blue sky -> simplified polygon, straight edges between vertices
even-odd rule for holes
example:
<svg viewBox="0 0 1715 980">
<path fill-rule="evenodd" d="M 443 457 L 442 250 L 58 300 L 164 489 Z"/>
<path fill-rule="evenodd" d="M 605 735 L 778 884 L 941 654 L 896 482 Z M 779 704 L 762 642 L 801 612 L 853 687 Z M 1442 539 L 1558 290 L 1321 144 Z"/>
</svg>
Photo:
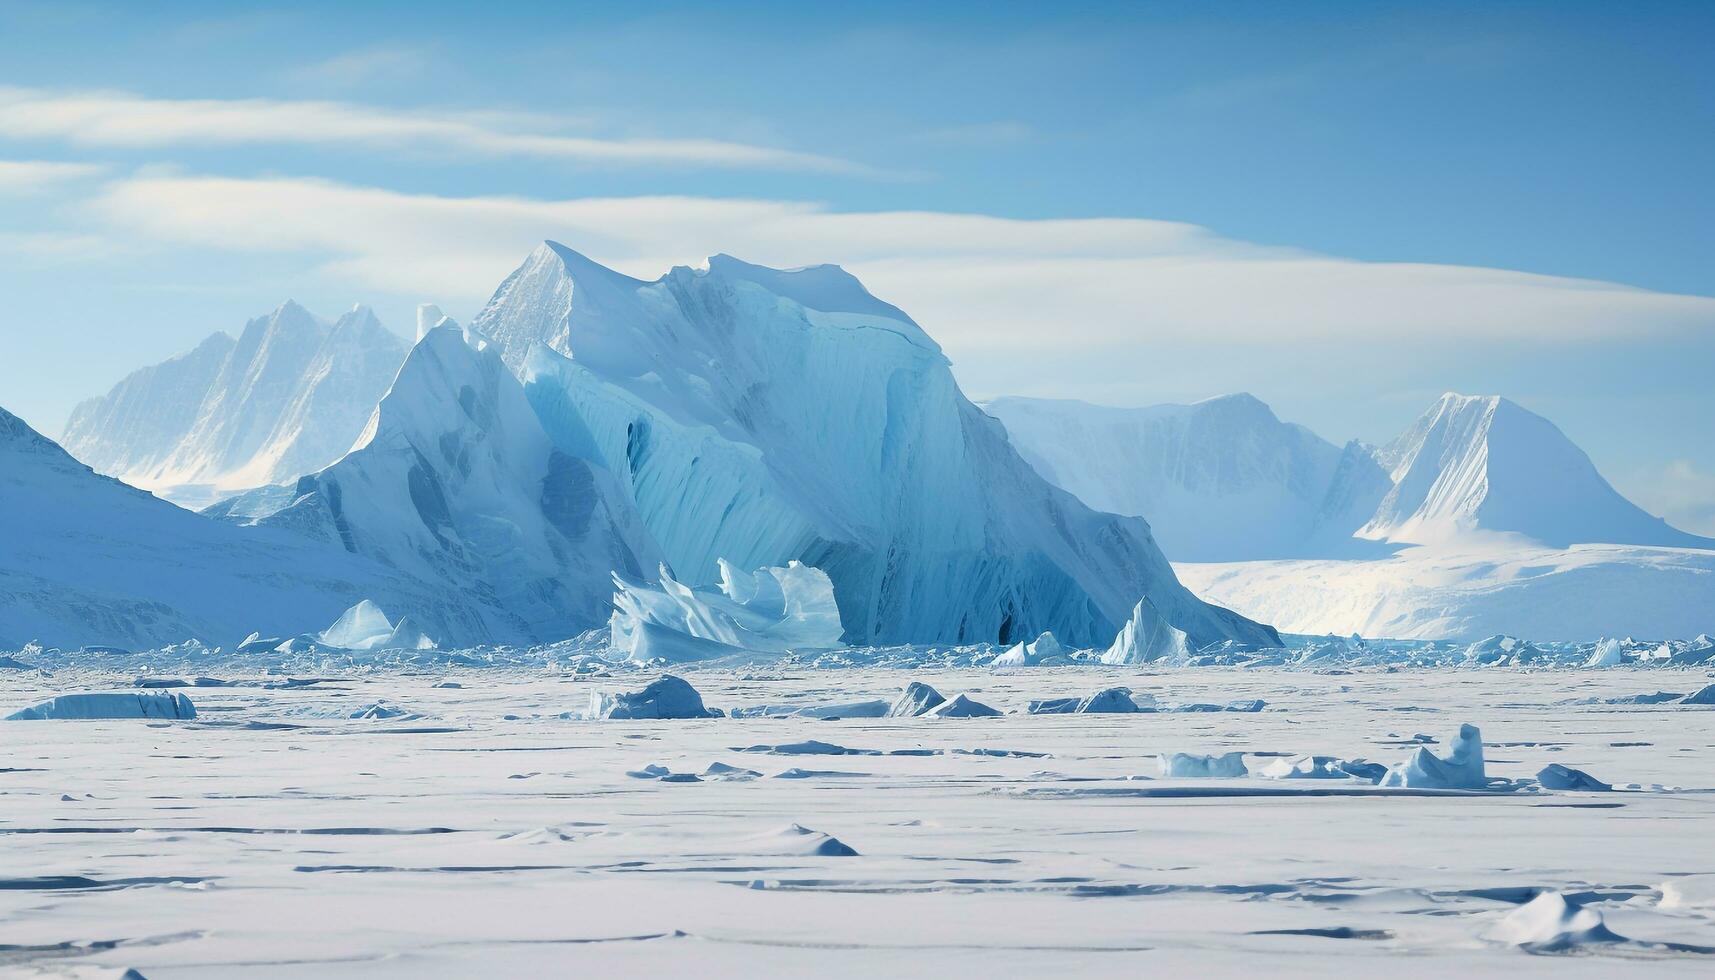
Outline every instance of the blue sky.
<svg viewBox="0 0 1715 980">
<path fill-rule="evenodd" d="M 749 4 L 652 4 L 644 11 L 562 5 L 144 5 L 0 2 L 0 323 L 11 356 L 0 360 L 0 403 L 53 434 L 76 399 L 293 297 L 328 316 L 362 300 L 403 334 L 419 300 L 467 317 L 537 238 L 553 236 L 629 272 L 650 276 L 718 250 L 778 265 L 841 261 L 942 340 L 970 394 L 1025 393 L 1137 405 L 1247 389 L 1331 439 L 1385 440 L 1444 390 L 1506 394 L 1556 420 L 1624 491 L 1683 525 L 1715 531 L 1715 140 L 1715 7 L 1705 4 Z"/>
</svg>

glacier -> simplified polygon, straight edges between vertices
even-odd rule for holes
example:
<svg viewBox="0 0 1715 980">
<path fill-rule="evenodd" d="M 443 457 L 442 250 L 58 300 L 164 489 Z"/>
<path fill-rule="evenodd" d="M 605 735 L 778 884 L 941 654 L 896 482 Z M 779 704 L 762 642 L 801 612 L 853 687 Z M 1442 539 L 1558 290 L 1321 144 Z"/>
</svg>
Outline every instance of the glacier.
<svg viewBox="0 0 1715 980">
<path fill-rule="evenodd" d="M 825 572 L 833 583 L 847 642 L 1016 642 L 1050 629 L 1065 642 L 1081 646 L 1108 642 L 1142 595 L 1198 646 L 1230 640 L 1264 647 L 1279 643 L 1272 629 L 1202 602 L 1180 585 L 1142 520 L 1098 513 L 1042 479 L 1017 455 L 1002 427 L 963 396 L 939 347 L 902 311 L 871 296 L 856 279 L 835 266 L 773 271 L 718 254 L 702 270 L 678 267 L 652 282 L 633 280 L 552 241 L 541 246 L 505 281 L 471 326 L 521 375 L 531 404 L 557 448 L 614 474 L 678 580 L 694 587 L 717 582 L 722 558 L 746 569 L 800 561 Z"/>
<path fill-rule="evenodd" d="M 229 493 L 294 479 L 336 461 L 351 447 L 405 357 L 407 344 L 382 326 L 370 308 L 359 305 L 330 324 L 290 300 L 266 316 L 249 321 L 237 339 L 216 332 L 188 354 L 131 373 L 104 396 L 78 404 L 68 420 L 61 441 L 67 451 L 96 470 L 188 506 L 206 504 Z"/>
</svg>

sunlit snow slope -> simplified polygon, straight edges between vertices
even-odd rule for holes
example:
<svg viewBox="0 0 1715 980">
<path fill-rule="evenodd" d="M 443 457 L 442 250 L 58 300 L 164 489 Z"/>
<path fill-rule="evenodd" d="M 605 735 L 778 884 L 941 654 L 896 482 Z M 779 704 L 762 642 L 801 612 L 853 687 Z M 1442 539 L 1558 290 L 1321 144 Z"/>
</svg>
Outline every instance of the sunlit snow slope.
<svg viewBox="0 0 1715 980">
<path fill-rule="evenodd" d="M 1589 458 L 1552 423 L 1504 398 L 1447 394 L 1393 441 L 1376 452 L 1394 484 L 1359 536 L 1393 541 L 1418 543 L 1443 541 L 1473 530 L 1516 532 L 1555 548 L 1583 542 L 1702 548 L 1715 547 L 1715 541 L 1679 531 L 1627 501 L 1600 475 Z"/>
<path fill-rule="evenodd" d="M 617 274 L 558 244 L 546 243 L 505 281 L 471 328 L 496 344 L 525 381 L 528 395 L 552 440 L 568 455 L 593 460 L 618 478 L 676 575 L 692 585 L 715 583 L 721 558 L 745 569 L 800 560 L 831 576 L 848 638 L 852 642 L 1016 640 L 1049 630 L 1073 644 L 1106 644 L 1142 595 L 1198 644 L 1228 639 L 1273 644 L 1272 630 L 1200 601 L 1179 585 L 1144 522 L 1096 512 L 1042 479 L 1014 451 L 1002 427 L 963 397 L 939 347 L 906 314 L 872 296 L 851 276 L 833 265 L 783 272 L 716 255 L 704 271 L 680 267 L 651 283 Z"/>
</svg>

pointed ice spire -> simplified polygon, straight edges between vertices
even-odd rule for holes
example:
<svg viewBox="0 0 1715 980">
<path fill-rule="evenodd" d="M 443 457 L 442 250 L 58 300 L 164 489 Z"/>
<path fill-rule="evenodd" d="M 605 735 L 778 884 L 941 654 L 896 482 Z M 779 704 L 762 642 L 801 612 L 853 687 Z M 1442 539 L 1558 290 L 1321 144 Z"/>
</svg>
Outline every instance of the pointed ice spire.
<svg viewBox="0 0 1715 980">
<path fill-rule="evenodd" d="M 420 342 L 428 331 L 440 323 L 439 322 L 447 317 L 436 304 L 424 303 L 417 307 L 416 333 L 415 340 Z"/>
</svg>

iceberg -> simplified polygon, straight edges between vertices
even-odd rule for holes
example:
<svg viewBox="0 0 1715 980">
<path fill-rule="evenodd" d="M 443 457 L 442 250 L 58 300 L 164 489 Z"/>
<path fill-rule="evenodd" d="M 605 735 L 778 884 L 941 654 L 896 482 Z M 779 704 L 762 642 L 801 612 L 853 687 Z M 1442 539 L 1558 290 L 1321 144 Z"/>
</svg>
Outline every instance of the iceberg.
<svg viewBox="0 0 1715 980">
<path fill-rule="evenodd" d="M 584 717 L 594 719 L 625 720 L 692 719 L 721 717 L 720 712 L 706 708 L 699 693 L 685 679 L 672 675 L 664 675 L 639 691 L 608 695 L 599 692 L 591 693 L 590 706 Z"/>
<path fill-rule="evenodd" d="M 88 693 L 60 695 L 34 706 L 17 711 L 6 717 L 7 721 L 56 720 L 160 719 L 185 720 L 197 718 L 197 712 L 189 698 L 181 693 L 158 692 Z"/>
<path fill-rule="evenodd" d="M 1588 668 L 1606 668 L 1620 666 L 1625 663 L 1620 642 L 1611 638 L 1605 638 L 1598 643 L 1590 658 L 1584 665 Z"/>
<path fill-rule="evenodd" d="M 1003 427 L 963 396 L 943 352 L 907 314 L 873 296 L 837 266 L 778 271 L 715 255 L 705 269 L 675 268 L 651 283 L 616 273 L 555 242 L 538 247 L 503 284 L 473 323 L 524 381 L 527 395 L 556 446 L 615 475 L 679 581 L 696 588 L 719 580 L 721 558 L 747 569 L 798 561 L 825 571 L 834 588 L 846 640 L 855 644 L 1016 642 L 1047 630 L 1076 647 L 1109 642 L 1138 598 L 1148 595 L 1166 619 L 1200 645 L 1235 638 L 1261 647 L 1280 644 L 1273 630 L 1206 604 L 1179 585 L 1144 521 L 1096 512 L 1037 475 L 1013 448 Z"/>
<path fill-rule="evenodd" d="M 1444 789 L 1484 789 L 1488 787 L 1480 730 L 1475 726 L 1467 724 L 1461 726 L 1447 757 L 1437 757 L 1426 747 L 1419 747 L 1408 761 L 1390 768 L 1379 785 L 1389 787 Z"/>
<path fill-rule="evenodd" d="M 1137 602 L 1128 621 L 1101 657 L 1101 663 L 1112 665 L 1132 665 L 1165 661 L 1182 662 L 1190 657 L 1189 638 L 1185 632 L 1176 628 L 1164 618 L 1151 600 L 1147 596 Z"/>
<path fill-rule="evenodd" d="M 631 660 L 677 663 L 757 652 L 779 653 L 841 646 L 842 627 L 832 585 L 825 573 L 793 560 L 784 567 L 765 567 L 748 574 L 721 560 L 719 587 L 694 589 L 676 580 L 665 565 L 659 568 L 659 582 L 654 587 L 614 573 L 613 611 L 608 622 L 613 650 Z"/>
<path fill-rule="evenodd" d="M 1029 643 L 1020 642 L 997 656 L 991 665 L 995 668 L 1033 666 L 1052 661 L 1064 659 L 1065 651 L 1051 632 L 1045 632 Z"/>
<path fill-rule="evenodd" d="M 1248 771 L 1243 758 L 1243 753 L 1235 751 L 1217 756 L 1175 752 L 1163 754 L 1159 757 L 1160 772 L 1164 777 L 1177 778 L 1231 778 L 1247 776 Z"/>
<path fill-rule="evenodd" d="M 923 683 L 914 681 L 907 684 L 888 711 L 888 717 L 918 717 L 944 703 L 946 699 L 932 687 Z"/>
<path fill-rule="evenodd" d="M 366 599 L 348 608 L 333 625 L 315 636 L 320 645 L 341 649 L 359 651 L 428 650 L 436 648 L 434 642 L 406 616 L 395 625 L 375 603 Z"/>
</svg>

